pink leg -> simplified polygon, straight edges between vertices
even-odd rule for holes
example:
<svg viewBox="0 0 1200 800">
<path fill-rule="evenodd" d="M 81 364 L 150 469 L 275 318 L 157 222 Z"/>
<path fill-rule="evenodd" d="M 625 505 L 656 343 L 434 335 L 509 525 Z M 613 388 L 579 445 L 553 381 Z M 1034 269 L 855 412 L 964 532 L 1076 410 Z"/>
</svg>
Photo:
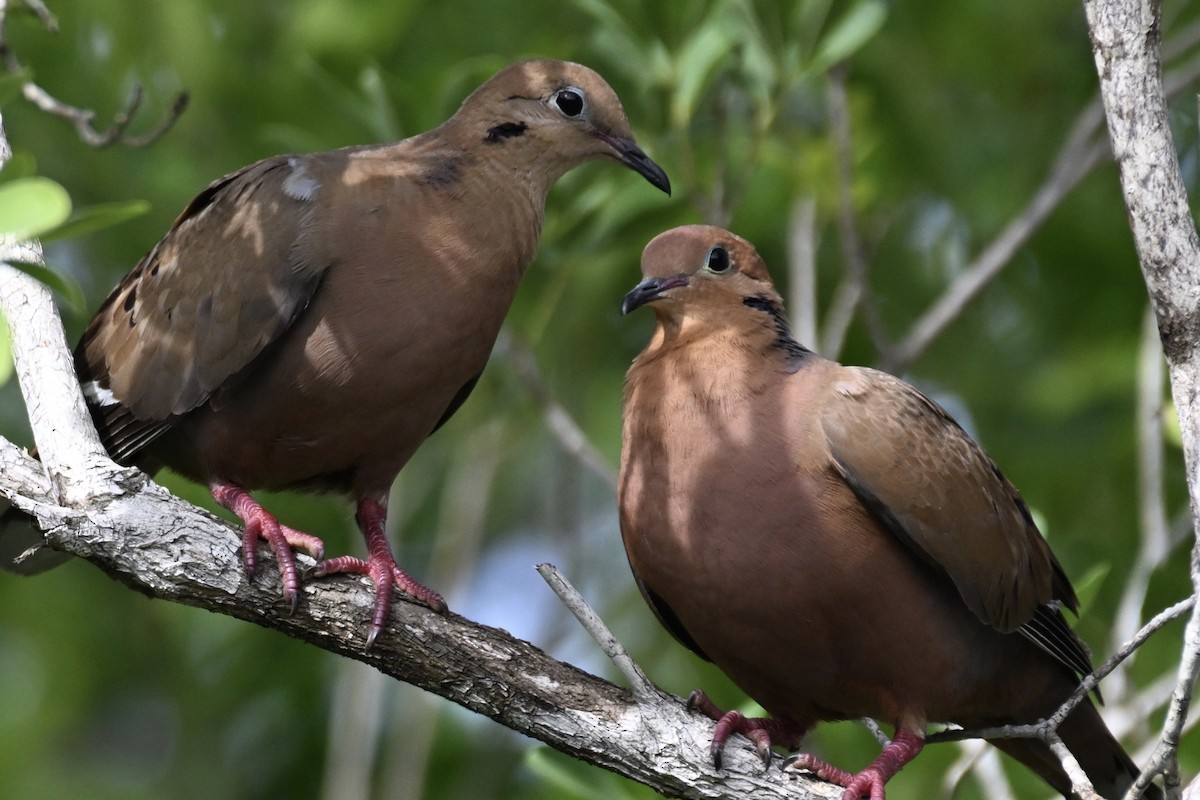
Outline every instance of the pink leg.
<svg viewBox="0 0 1200 800">
<path fill-rule="evenodd" d="M 366 541 L 368 552 L 368 560 L 344 556 L 320 562 L 313 573 L 319 576 L 346 573 L 366 575 L 370 578 L 375 590 L 375 601 L 373 619 L 366 646 L 369 650 L 385 626 L 390 612 L 393 588 L 399 588 L 439 613 L 446 613 L 447 607 L 442 597 L 413 579 L 396 564 L 387 539 L 385 530 L 386 508 L 379 499 L 365 498 L 358 503 L 357 520 Z"/>
<path fill-rule="evenodd" d="M 776 744 L 793 750 L 798 745 L 807 728 L 784 720 L 756 718 L 749 718 L 736 711 L 724 712 L 711 701 L 702 690 L 694 690 L 688 698 L 687 707 L 701 712 L 718 723 L 714 728 L 710 751 L 716 768 L 721 770 L 723 752 L 728 738 L 735 733 L 739 733 L 753 741 L 757 752 L 765 767 L 769 766 L 772 758 L 772 746 Z"/>
<path fill-rule="evenodd" d="M 211 494 L 217 502 L 243 520 L 242 553 L 244 567 L 248 575 L 257 573 L 257 551 L 259 538 L 265 540 L 272 549 L 280 568 L 284 597 L 289 601 L 293 614 L 298 600 L 299 578 L 293 548 L 306 552 L 318 560 L 323 557 L 324 543 L 318 538 L 282 525 L 241 487 L 225 482 L 214 482 L 210 487 Z"/>
<path fill-rule="evenodd" d="M 846 787 L 842 800 L 857 800 L 867 794 L 871 800 L 885 800 L 884 784 L 905 765 L 919 754 L 923 747 L 924 737 L 922 733 L 899 727 L 893 740 L 867 768 L 855 775 L 834 767 L 810 754 L 800 754 L 789 759 L 785 764 L 785 770 L 805 769 L 823 779 Z"/>
</svg>

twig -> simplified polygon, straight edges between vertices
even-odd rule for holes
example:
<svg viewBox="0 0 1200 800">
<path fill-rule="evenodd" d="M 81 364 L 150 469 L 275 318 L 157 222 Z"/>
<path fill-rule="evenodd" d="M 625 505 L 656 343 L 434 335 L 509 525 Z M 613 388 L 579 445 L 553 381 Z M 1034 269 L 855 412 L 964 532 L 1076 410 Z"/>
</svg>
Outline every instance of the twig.
<svg viewBox="0 0 1200 800">
<path fill-rule="evenodd" d="M 873 718 L 865 717 L 859 720 L 872 734 L 880 745 L 885 748 L 891 744 L 891 740 L 882 729 L 880 725 Z"/>
<path fill-rule="evenodd" d="M 1192 615 L 1185 629 L 1183 652 L 1177 682 L 1167 712 L 1159 742 L 1141 774 L 1125 797 L 1132 800 L 1148 785 L 1155 775 L 1162 774 L 1169 795 L 1178 796 L 1181 780 L 1179 772 L 1178 751 L 1183 729 L 1186 723 L 1197 672 L 1200 671 L 1200 604 L 1193 604 Z M 1193 576 L 1200 568 L 1200 546 L 1193 551 L 1192 566 Z"/>
<path fill-rule="evenodd" d="M 793 207 L 788 227 L 787 247 L 789 274 L 789 296 L 788 307 L 793 331 L 798 341 L 814 348 L 818 346 L 816 335 L 816 293 L 817 289 L 816 254 L 817 245 L 816 216 L 816 201 L 810 194 L 797 199 Z"/>
<path fill-rule="evenodd" d="M 1115 647 L 1132 636 L 1141 623 L 1142 611 L 1152 573 L 1168 556 L 1170 548 L 1163 474 L 1164 455 L 1162 409 L 1162 389 L 1165 375 L 1164 362 L 1153 313 L 1148 307 L 1144 315 L 1139 348 L 1136 401 L 1135 405 L 1138 459 L 1139 547 L 1116 613 L 1110 640 Z M 1125 670 L 1117 670 L 1111 677 L 1108 692 L 1110 699 L 1117 700 L 1126 695 L 1127 685 Z"/>
<path fill-rule="evenodd" d="M 53 33 L 58 32 L 58 21 L 41 0 L 21 0 L 22 4 L 30 10 L 39 20 L 46 29 Z"/>
<path fill-rule="evenodd" d="M 179 92 L 164 118 L 150 131 L 141 135 L 128 135 L 127 130 L 144 97 L 141 85 L 134 85 L 125 106 L 117 112 L 109 129 L 102 132 L 93 127 L 96 111 L 62 102 L 32 80 L 24 80 L 21 85 L 22 96 L 45 113 L 67 120 L 73 125 L 79 138 L 85 143 L 97 149 L 106 147 L 118 142 L 131 147 L 144 147 L 154 142 L 175 124 L 186 108 L 189 98 L 186 92 Z M 5 26 L 9 5 L 8 0 L 0 0 L 0 59 L 9 75 L 23 75 L 24 69 L 8 42 Z M 36 1 L 24 0 L 50 32 L 57 32 L 57 22 L 43 3 Z"/>
<path fill-rule="evenodd" d="M 1054 731 L 1079 703 L 1114 669 L 1134 652 L 1148 639 L 1166 625 L 1195 607 L 1195 597 L 1189 597 L 1160 612 L 1148 622 L 1127 642 L 1098 668 L 1083 678 L 1075 690 L 1049 718 L 1033 723 L 970 729 L 951 729 L 928 735 L 927 743 L 973 739 L 1039 738 L 1045 740 L 1046 733 Z"/>
<path fill-rule="evenodd" d="M 853 193 L 853 144 L 844 65 L 829 71 L 826 93 L 830 132 L 834 147 L 838 201 L 837 224 L 844 268 L 843 276 L 835 290 L 831 306 L 827 313 L 818 351 L 829 358 L 836 359 L 841 351 L 847 333 L 856 313 L 861 309 L 873 342 L 885 361 L 890 345 L 868 293 L 867 275 L 868 267 L 859 233 Z"/>
<path fill-rule="evenodd" d="M 635 693 L 639 696 L 660 691 L 634 661 L 605 623 L 553 564 L 542 563 L 535 566 L 538 572 L 567 608 L 571 612 L 600 648 L 629 681 Z"/>
<path fill-rule="evenodd" d="M 1081 800 L 1104 800 L 1097 792 L 1076 758 L 1065 745 L 1055 730 L 1046 734 L 1045 739 L 1051 750 L 1059 760 L 1072 783 L 1072 793 Z"/>
<path fill-rule="evenodd" d="M 1061 201 L 1108 152 L 1107 142 L 1102 139 L 1100 104 L 1094 100 L 1078 115 L 1045 180 L 1026 205 L 956 279 L 918 320 L 900 343 L 895 346 L 884 361 L 888 371 L 901 371 L 919 357 L 940 334 L 1009 262 L 1016 250 L 1024 244 Z"/>
<path fill-rule="evenodd" d="M 590 441 L 587 436 L 569 413 L 550 393 L 532 352 L 505 327 L 501 332 L 495 347 L 496 354 L 507 361 L 513 372 L 542 412 L 545 423 L 567 453 L 574 457 L 586 468 L 602 480 L 615 492 L 617 488 L 617 473 Z"/>
<path fill-rule="evenodd" d="M 1102 130 L 1104 118 L 1100 101 L 1098 97 L 1087 104 L 1077 116 L 1043 183 L 1024 207 L 912 326 L 908 334 L 885 356 L 884 365 L 891 372 L 901 371 L 919 357 L 945 329 L 1008 263 L 1017 250 L 1024 244 L 1074 187 L 1111 152 Z M 1165 76 L 1165 90 L 1168 97 L 1177 95 L 1200 76 L 1200 59 L 1193 59 Z"/>
</svg>

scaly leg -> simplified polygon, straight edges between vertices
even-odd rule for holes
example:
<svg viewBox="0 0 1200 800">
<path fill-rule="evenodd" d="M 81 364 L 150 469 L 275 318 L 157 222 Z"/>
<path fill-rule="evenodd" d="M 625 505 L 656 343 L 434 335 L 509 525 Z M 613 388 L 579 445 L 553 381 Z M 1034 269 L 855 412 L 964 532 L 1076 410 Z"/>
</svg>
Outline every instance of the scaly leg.
<svg viewBox="0 0 1200 800">
<path fill-rule="evenodd" d="M 299 591 L 299 576 L 293 549 L 304 551 L 319 561 L 323 556 L 324 544 L 319 538 L 282 525 L 241 487 L 227 482 L 217 481 L 210 485 L 211 494 L 217 502 L 243 520 L 242 553 L 244 569 L 249 576 L 257 572 L 257 549 L 259 539 L 265 540 L 273 551 L 281 572 L 284 598 L 289 601 L 292 613 L 296 609 Z"/>
<path fill-rule="evenodd" d="M 801 754 L 789 758 L 785 765 L 785 770 L 805 769 L 823 779 L 846 787 L 842 800 L 858 800 L 866 794 L 873 800 L 885 800 L 884 784 L 923 749 L 924 733 L 901 727 L 896 730 L 895 738 L 867 768 L 855 775 L 835 767 L 809 754 Z"/>
<path fill-rule="evenodd" d="M 368 560 L 344 556 L 320 562 L 313 573 L 318 576 L 345 573 L 366 575 L 371 579 L 375 592 L 374 614 L 366 646 L 369 650 L 387 622 L 390 611 L 393 588 L 399 588 L 438 613 L 446 613 L 447 605 L 439 594 L 416 581 L 396 564 L 385 533 L 386 507 L 383 500 L 376 498 L 364 498 L 359 501 L 356 519 L 367 543 Z"/>
</svg>

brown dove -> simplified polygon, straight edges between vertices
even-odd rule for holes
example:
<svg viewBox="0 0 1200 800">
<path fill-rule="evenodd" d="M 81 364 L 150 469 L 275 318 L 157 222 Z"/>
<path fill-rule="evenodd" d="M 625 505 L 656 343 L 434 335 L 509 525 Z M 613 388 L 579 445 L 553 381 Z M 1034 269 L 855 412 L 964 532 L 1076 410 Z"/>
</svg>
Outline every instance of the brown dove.
<svg viewBox="0 0 1200 800">
<path fill-rule="evenodd" d="M 322 558 L 322 540 L 282 525 L 248 494 L 255 489 L 332 491 L 354 497 L 368 558 L 337 557 L 320 563 L 315 572 L 368 574 L 376 592 L 368 648 L 387 622 L 394 586 L 440 611 L 444 600 L 397 567 L 385 534 L 386 504 L 391 483 L 425 439 L 457 411 L 479 378 L 526 268 L 537 251 L 546 195 L 558 177 L 588 160 L 615 160 L 669 194 L 668 176 L 636 144 L 617 95 L 597 73 L 579 64 L 537 59 L 507 67 L 472 93 L 450 119 L 436 129 L 396 143 L 267 158 L 213 182 L 187 206 L 168 233 L 108 297 L 84 333 L 75 355 L 77 371 L 103 441 L 115 459 L 153 471 L 163 465 L 209 487 L 214 498 L 244 521 L 244 568 L 255 571 L 259 539 L 267 541 L 281 568 L 284 597 L 295 605 L 300 582 L 293 547 Z"/>
<path fill-rule="evenodd" d="M 753 739 L 766 760 L 772 744 L 793 748 L 818 721 L 871 717 L 895 726 L 895 737 L 870 766 L 854 775 L 802 754 L 795 764 L 846 787 L 844 799 L 884 798 L 884 783 L 922 749 L 927 724 L 941 722 L 975 728 L 1036 721 L 1053 713 L 1092 668 L 1088 652 L 1059 611 L 1077 608 L 1075 592 L 1014 487 L 976 443 L 937 404 L 905 382 L 883 372 L 827 361 L 793 339 L 765 265 L 750 243 L 727 231 L 705 225 L 668 230 L 647 244 L 641 261 L 645 279 L 624 297 L 623 313 L 650 304 L 658 321 L 649 344 L 630 366 L 625 392 L 619 496 L 621 534 L 637 584 L 654 613 L 680 642 L 717 666 L 773 716 L 767 720 L 722 713 L 699 691 L 689 704 L 717 720 L 712 747 L 718 766 L 725 739 L 737 731 Z M 1104 798 L 1118 798 L 1139 772 L 1087 700 L 1069 716 L 1059 732 Z M 1047 745 L 1035 740 L 995 740 L 993 744 L 1020 760 L 1066 796 L 1072 783 Z"/>
</svg>

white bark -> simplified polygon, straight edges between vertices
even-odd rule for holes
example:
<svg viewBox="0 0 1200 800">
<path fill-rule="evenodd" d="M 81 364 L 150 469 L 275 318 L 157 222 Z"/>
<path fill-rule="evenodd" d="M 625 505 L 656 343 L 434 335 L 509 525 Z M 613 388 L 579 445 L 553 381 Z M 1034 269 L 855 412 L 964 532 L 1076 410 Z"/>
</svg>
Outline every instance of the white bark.
<svg viewBox="0 0 1200 800">
<path fill-rule="evenodd" d="M 1161 67 L 1161 6 L 1153 0 L 1085 0 L 1085 5 L 1114 157 L 1117 164 L 1140 265 L 1152 304 L 1168 367 L 1171 390 L 1179 418 L 1193 521 L 1200 506 L 1200 347 L 1200 243 L 1193 222 L 1169 126 Z M 1168 797 L 1180 796 L 1177 750 L 1200 663 L 1200 606 L 1194 606 L 1185 633 L 1179 675 L 1158 747 L 1145 771 L 1163 774 Z M 1192 556 L 1193 589 L 1200 593 L 1200 543 Z"/>
</svg>

